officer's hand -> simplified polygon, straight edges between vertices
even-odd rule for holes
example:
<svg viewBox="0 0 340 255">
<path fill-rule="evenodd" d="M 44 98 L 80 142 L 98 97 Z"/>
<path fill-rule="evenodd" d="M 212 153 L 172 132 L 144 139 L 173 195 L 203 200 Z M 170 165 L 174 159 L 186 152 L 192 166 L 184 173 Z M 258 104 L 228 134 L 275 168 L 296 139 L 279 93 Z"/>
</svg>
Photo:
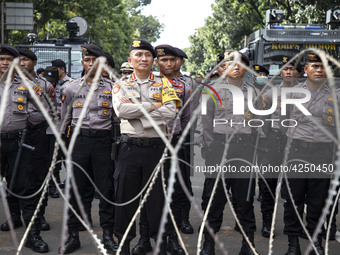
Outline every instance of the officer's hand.
<svg viewBox="0 0 340 255">
<path fill-rule="evenodd" d="M 163 104 L 160 102 L 154 102 L 156 103 L 152 103 L 150 110 L 151 111 L 156 110 L 154 109 L 160 108 Z"/>
<path fill-rule="evenodd" d="M 127 97 L 121 97 L 120 99 L 121 103 L 134 103 Z"/>
</svg>

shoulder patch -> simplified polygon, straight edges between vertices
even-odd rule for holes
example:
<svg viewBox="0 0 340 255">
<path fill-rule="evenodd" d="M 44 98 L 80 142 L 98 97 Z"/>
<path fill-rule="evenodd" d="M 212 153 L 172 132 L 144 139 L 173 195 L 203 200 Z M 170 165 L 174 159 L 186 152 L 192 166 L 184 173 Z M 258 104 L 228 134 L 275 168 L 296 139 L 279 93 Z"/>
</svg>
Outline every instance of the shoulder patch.
<svg viewBox="0 0 340 255">
<path fill-rule="evenodd" d="M 119 89 L 120 91 L 120 87 L 121 86 L 117 85 L 113 88 L 113 91 L 111 91 L 115 94 L 118 93 Z"/>
</svg>

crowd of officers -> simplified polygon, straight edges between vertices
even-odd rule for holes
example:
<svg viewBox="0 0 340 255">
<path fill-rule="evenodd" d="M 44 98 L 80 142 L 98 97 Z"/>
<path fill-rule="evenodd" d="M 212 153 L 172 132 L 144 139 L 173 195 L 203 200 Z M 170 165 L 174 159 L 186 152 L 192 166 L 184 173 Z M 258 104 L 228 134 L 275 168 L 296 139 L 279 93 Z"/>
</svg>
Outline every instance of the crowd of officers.
<svg viewBox="0 0 340 255">
<path fill-rule="evenodd" d="M 239 169 L 243 166 L 252 164 L 278 166 L 286 162 L 293 166 L 300 164 L 302 160 L 314 165 L 332 165 L 334 160 L 335 114 L 338 98 L 328 83 L 324 64 L 318 55 L 312 52 L 307 54 L 304 70 L 308 80 L 299 84 L 297 79 L 302 71 L 302 66 L 295 60 L 283 55 L 281 73 L 282 81 L 276 95 L 268 85 L 269 72 L 264 66 L 253 65 L 254 80 L 250 83 L 244 79 L 249 63 L 248 57 L 237 51 L 229 50 L 217 56 L 215 79 L 195 81 L 180 71 L 187 56 L 181 49 L 165 44 L 155 47 L 143 40 L 131 42 L 129 60 L 121 65 L 121 79 L 114 81 L 107 70 L 102 70 L 99 80 L 94 81 L 99 64 L 95 64 L 97 57 L 106 56 L 106 65 L 114 69 L 115 63 L 111 55 L 92 43 L 82 45 L 83 76 L 75 81 L 67 76 L 65 63 L 58 59 L 38 75 L 34 70 L 38 58 L 31 50 L 0 44 L 0 100 L 6 102 L 1 130 L 1 175 L 7 182 L 7 199 L 11 218 L 1 225 L 1 231 L 8 231 L 22 226 L 21 216 L 26 226 L 30 223 L 40 196 L 30 196 L 37 191 L 44 182 L 52 161 L 56 139 L 41 109 L 41 103 L 52 118 L 67 145 L 76 126 L 81 126 L 72 149 L 73 175 L 77 189 L 71 189 L 70 204 L 80 216 L 81 206 L 85 212 L 83 219 L 87 225 L 92 225 L 91 204 L 96 192 L 99 199 L 99 219 L 103 234 L 102 241 L 106 250 L 113 255 L 122 244 L 121 254 L 145 254 L 153 250 L 150 239 L 157 239 L 165 199 L 163 188 L 169 178 L 171 166 L 171 151 L 165 149 L 164 133 L 173 147 L 177 144 L 190 120 L 192 110 L 198 107 L 202 93 L 193 93 L 199 88 L 215 88 L 219 103 L 211 98 L 207 100 L 206 114 L 202 115 L 194 126 L 195 136 L 186 135 L 178 153 L 180 161 L 175 168 L 180 172 L 189 193 L 193 195 L 190 179 L 190 143 L 196 142 L 202 145 L 202 153 L 206 166 L 225 164 Z M 288 255 L 301 254 L 299 237 L 314 233 L 328 194 L 331 177 L 328 173 L 321 174 L 305 173 L 299 176 L 290 174 L 283 182 L 282 193 L 284 200 L 284 232 L 288 237 Z M 254 207 L 255 179 L 251 174 L 243 175 L 227 173 L 218 183 L 208 214 L 207 223 L 215 235 L 222 226 L 224 206 L 230 198 L 238 219 L 235 230 L 244 232 L 240 255 L 254 254 L 254 233 L 256 229 Z M 281 119 L 281 90 L 294 87 L 309 91 L 311 98 L 301 104 L 313 115 L 306 117 L 300 107 L 289 105 L 286 115 L 298 125 L 284 126 L 277 122 L 257 128 L 247 125 L 215 125 L 215 119 L 234 121 L 238 123 L 260 118 L 247 109 L 251 98 L 256 109 L 271 109 L 272 105 L 277 108 L 266 118 Z M 277 185 L 278 175 L 264 175 L 259 181 L 263 222 L 261 233 L 264 237 L 269 237 L 273 218 L 275 192 Z M 176 224 L 182 233 L 192 234 L 194 230 L 189 221 L 190 203 L 176 176 L 171 205 Z M 49 252 L 48 244 L 40 237 L 40 230 L 49 230 L 49 225 L 44 216 L 47 200 L 47 195 L 28 234 L 25 246 L 38 253 Z M 85 229 L 73 212 L 69 210 L 67 241 L 58 249 L 60 254 L 68 254 L 80 249 L 79 232 Z M 179 243 L 173 224 L 168 219 L 159 249 L 158 254 L 185 254 Z M 131 227 L 122 245 L 123 236 L 140 203 L 145 198 L 139 220 L 140 239 L 130 252 L 130 241 L 136 237 L 136 224 Z M 233 114 L 233 94 L 229 86 L 238 86 L 244 97 L 244 115 Z M 206 212 L 216 177 L 208 174 L 205 179 L 202 197 L 202 210 Z M 215 255 L 214 235 L 205 228 L 202 255 Z M 60 179 L 60 162 L 53 170 L 54 181 L 49 183 L 49 195 L 56 198 L 60 196 L 55 184 L 63 185 Z M 146 198 L 144 187 L 148 187 L 150 180 L 161 159 L 165 183 L 160 175 L 152 182 L 153 186 Z M 324 254 L 322 243 L 323 228 L 314 241 L 316 251 L 312 250 L 310 254 Z M 18 71 L 10 72 L 11 63 L 18 57 L 26 77 L 19 76 Z M 305 205 L 307 209 L 306 218 L 308 233 L 303 233 L 295 208 L 302 218 Z M 331 224 L 331 238 L 335 237 L 336 227 L 335 218 L 326 220 Z M 305 99 L 302 93 L 290 93 L 290 99 Z M 161 73 L 157 76 L 151 71 L 154 60 Z M 66 158 L 60 150 L 57 156 L 58 160 Z M 81 198 L 80 205 L 76 199 L 76 190 Z M 10 81 L 9 87 L 5 87 L 6 79 Z M 28 87 L 33 88 L 34 94 L 29 93 Z M 114 207 L 113 202 L 124 205 Z M 95 184 L 97 191 L 91 183 L 91 179 Z M 94 93 L 89 100 L 89 93 Z"/>
</svg>

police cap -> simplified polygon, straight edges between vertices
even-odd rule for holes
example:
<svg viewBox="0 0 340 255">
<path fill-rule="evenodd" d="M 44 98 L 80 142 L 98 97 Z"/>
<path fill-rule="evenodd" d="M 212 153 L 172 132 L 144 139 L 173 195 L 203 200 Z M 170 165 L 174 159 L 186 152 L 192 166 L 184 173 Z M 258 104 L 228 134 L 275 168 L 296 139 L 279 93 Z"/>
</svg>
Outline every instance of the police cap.
<svg viewBox="0 0 340 255">
<path fill-rule="evenodd" d="M 225 53 L 222 53 L 217 55 L 217 59 L 216 60 L 217 64 L 224 60 L 225 55 L 223 54 Z"/>
<path fill-rule="evenodd" d="M 127 62 L 125 62 L 121 65 L 120 70 L 121 73 L 125 71 L 129 71 L 133 72 L 134 70 L 133 66 L 129 63 Z"/>
<path fill-rule="evenodd" d="M 18 53 L 19 51 L 20 56 L 24 56 L 27 57 L 32 60 L 35 61 L 37 60 L 37 57 L 35 53 L 30 50 L 26 48 L 18 48 Z"/>
<path fill-rule="evenodd" d="M 268 69 L 263 66 L 259 65 L 253 65 L 253 67 L 255 71 L 255 72 L 260 73 L 262 72 L 266 74 L 267 77 L 269 75 L 269 73 Z"/>
<path fill-rule="evenodd" d="M 129 51 L 141 49 L 147 50 L 151 52 L 154 58 L 156 58 L 156 53 L 153 47 L 149 42 L 142 40 L 135 40 L 137 41 L 133 41 L 130 46 Z"/>
<path fill-rule="evenodd" d="M 66 71 L 66 65 L 64 61 L 60 59 L 54 59 L 56 60 L 52 60 L 51 63 L 53 67 L 56 67 L 65 68 Z"/>
<path fill-rule="evenodd" d="M 85 45 L 81 45 L 82 53 L 83 55 L 88 56 L 97 56 L 95 57 L 103 56 L 103 52 L 102 50 L 99 46 L 91 44 L 83 44 Z"/>
<path fill-rule="evenodd" d="M 240 54 L 241 60 L 242 61 L 248 66 L 249 66 L 249 60 L 247 56 L 246 56 L 242 53 L 238 51 L 234 50 L 228 50 L 224 53 L 224 57 L 226 61 L 232 61 L 234 60 L 234 56 L 236 56 L 236 54 Z"/>
<path fill-rule="evenodd" d="M 43 76 L 45 78 L 52 84 L 54 84 L 59 81 L 58 74 L 58 68 L 53 66 L 49 66 L 45 68 Z"/>
<path fill-rule="evenodd" d="M 290 62 L 290 65 L 295 66 L 297 71 L 302 72 L 302 67 L 300 63 L 299 63 L 297 58 Z M 282 64 L 284 65 L 288 63 L 292 58 L 291 56 L 283 56 L 282 59 Z"/>
<path fill-rule="evenodd" d="M 103 53 L 104 57 L 106 57 L 107 60 L 109 65 L 113 68 L 115 68 L 115 64 L 114 60 L 112 56 L 109 52 L 104 51 Z"/>
<path fill-rule="evenodd" d="M 309 62 L 322 62 L 321 58 L 317 54 L 313 53 L 309 52 L 311 53 L 307 53 L 307 57 L 306 61 Z"/>
<path fill-rule="evenodd" d="M 155 52 L 156 50 L 157 57 L 169 56 L 173 56 L 177 57 L 178 55 L 178 54 L 175 48 L 170 45 L 166 44 L 162 44 L 155 47 Z"/>
<path fill-rule="evenodd" d="M 186 53 L 182 50 L 176 47 L 174 47 L 177 52 L 177 56 L 183 59 L 185 58 L 188 59 L 188 57 Z"/>
<path fill-rule="evenodd" d="M 20 55 L 18 51 L 15 47 L 5 44 L 0 44 L 0 55 L 10 55 L 15 57 L 19 57 Z"/>
</svg>

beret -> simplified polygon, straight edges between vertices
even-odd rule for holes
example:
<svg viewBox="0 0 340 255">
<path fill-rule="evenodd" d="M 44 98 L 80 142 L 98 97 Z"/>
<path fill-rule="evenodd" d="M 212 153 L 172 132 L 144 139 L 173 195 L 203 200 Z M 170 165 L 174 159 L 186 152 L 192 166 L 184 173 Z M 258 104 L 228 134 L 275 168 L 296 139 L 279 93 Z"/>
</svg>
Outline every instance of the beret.
<svg viewBox="0 0 340 255">
<path fill-rule="evenodd" d="M 37 58 L 36 54 L 32 51 L 26 48 L 18 48 L 18 53 L 19 51 L 20 56 L 25 56 L 29 58 L 34 61 L 38 59 Z"/>
<path fill-rule="evenodd" d="M 267 77 L 269 74 L 269 73 L 268 69 L 263 66 L 259 65 L 253 65 L 253 67 L 255 71 L 255 72 L 259 73 L 263 72 L 266 73 Z"/>
<path fill-rule="evenodd" d="M 56 60 L 52 60 L 51 63 L 53 67 L 61 67 L 66 69 L 66 65 L 64 61 L 60 59 L 54 59 Z"/>
<path fill-rule="evenodd" d="M 316 54 L 314 53 L 309 53 L 308 52 L 306 61 L 309 62 L 322 62 L 321 58 Z"/>
<path fill-rule="evenodd" d="M 15 47 L 5 44 L 0 44 L 0 55 L 10 55 L 15 57 L 19 57 L 20 55 L 18 51 Z"/>
<path fill-rule="evenodd" d="M 162 44 L 155 47 L 155 52 L 156 50 L 157 57 L 168 56 L 178 56 L 178 54 L 175 48 L 170 45 L 166 44 Z"/>
<path fill-rule="evenodd" d="M 51 84 L 55 84 L 59 80 L 58 75 L 58 68 L 53 66 L 49 66 L 45 68 L 43 77 L 47 79 Z"/>
<path fill-rule="evenodd" d="M 115 64 L 114 60 L 112 56 L 109 52 L 104 51 L 103 54 L 104 58 L 105 56 L 109 64 L 112 68 L 115 68 Z"/>
<path fill-rule="evenodd" d="M 156 53 L 153 47 L 149 42 L 142 40 L 135 40 L 137 41 L 133 41 L 130 46 L 129 51 L 131 52 L 133 50 L 142 49 L 147 50 L 151 52 L 154 58 L 156 58 Z"/>
<path fill-rule="evenodd" d="M 234 50 L 227 50 L 224 54 L 224 59 L 225 57 L 226 61 L 230 61 L 234 60 L 234 56 L 237 54 L 240 54 L 241 56 L 241 61 L 243 61 L 248 67 L 249 65 L 249 61 L 248 57 L 247 57 L 242 53 L 238 51 Z"/>
<path fill-rule="evenodd" d="M 217 64 L 224 60 L 224 53 L 222 53 L 218 55 L 217 56 L 216 60 Z"/>
<path fill-rule="evenodd" d="M 296 67 L 296 71 L 297 70 L 300 72 L 302 72 L 302 67 L 300 63 L 296 61 L 298 61 L 298 59 L 296 59 L 292 61 L 291 60 L 290 65 L 291 65 Z M 288 63 L 292 58 L 291 56 L 283 56 L 282 59 L 282 64 L 284 65 Z"/>
<path fill-rule="evenodd" d="M 82 53 L 83 55 L 90 56 L 97 56 L 95 57 L 103 56 L 103 52 L 101 48 L 99 46 L 91 44 L 83 44 L 85 45 L 81 45 Z"/>
<path fill-rule="evenodd" d="M 176 47 L 174 47 L 177 52 L 177 56 L 183 59 L 185 58 L 188 59 L 188 57 L 186 53 L 182 50 Z"/>
</svg>

